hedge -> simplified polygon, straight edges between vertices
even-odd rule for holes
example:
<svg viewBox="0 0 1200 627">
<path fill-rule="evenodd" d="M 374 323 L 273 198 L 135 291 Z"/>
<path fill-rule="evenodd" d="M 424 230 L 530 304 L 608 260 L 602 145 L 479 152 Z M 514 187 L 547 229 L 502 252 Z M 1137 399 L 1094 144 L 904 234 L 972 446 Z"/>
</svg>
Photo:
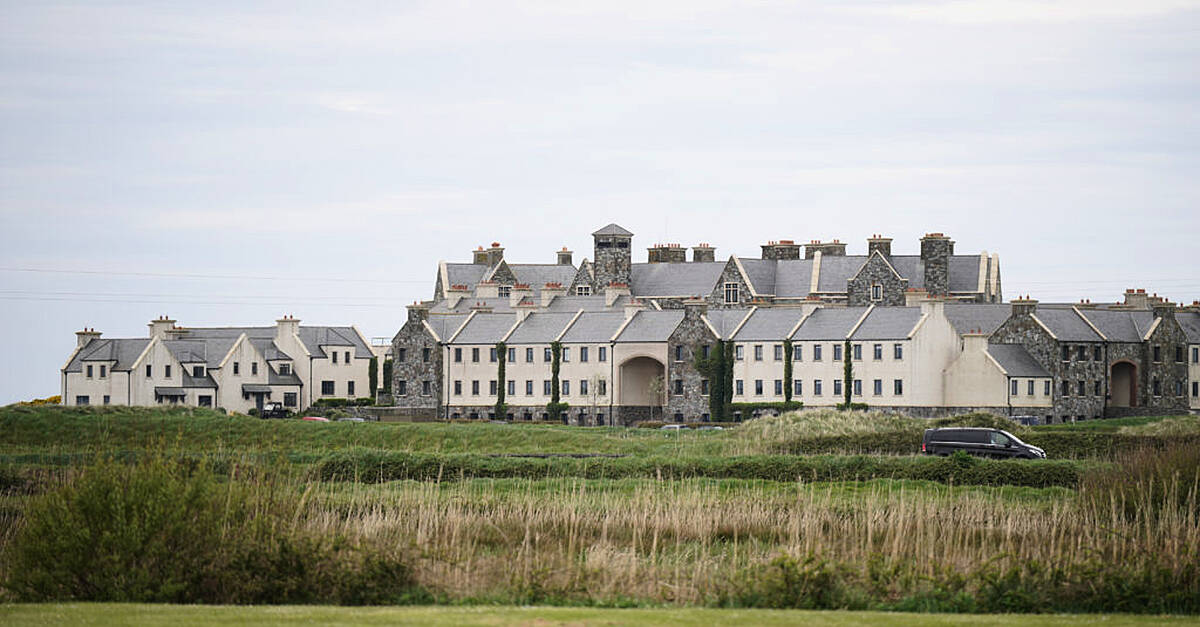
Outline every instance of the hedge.
<svg viewBox="0 0 1200 627">
<path fill-rule="evenodd" d="M 371 406 L 375 401 L 369 397 L 362 397 L 353 399 L 341 398 L 323 398 L 319 399 L 312 404 L 313 407 L 335 407 L 358 406 Z"/>
<path fill-rule="evenodd" d="M 1094 458 L 1112 460 L 1120 453 L 1146 447 L 1161 449 L 1173 443 L 1189 446 L 1200 446 L 1200 435 L 1170 436 L 1139 435 L 1090 431 L 1034 431 L 1017 435 L 1026 443 L 1043 448 L 1049 459 L 1077 459 Z M 782 441 L 768 447 L 772 453 L 800 455 L 837 454 L 911 455 L 920 451 L 923 433 L 885 432 L 881 433 L 800 437 Z"/>
<path fill-rule="evenodd" d="M 474 454 L 436 454 L 392 452 L 370 449 L 358 449 L 332 455 L 319 464 L 319 478 L 324 481 L 382 482 L 400 480 L 456 480 L 460 478 L 523 478 L 574 477 L 593 479 L 645 478 L 677 479 L 695 477 L 773 480 L 778 481 L 845 481 L 884 478 L 934 481 L 951 484 L 1076 487 L 1081 471 L 1079 462 L 1048 460 L 984 460 L 963 455 L 948 457 L 914 456 L 905 457 L 839 456 L 798 457 L 786 455 L 682 458 L 672 457 L 572 458 L 525 458 L 497 457 Z"/>
</svg>

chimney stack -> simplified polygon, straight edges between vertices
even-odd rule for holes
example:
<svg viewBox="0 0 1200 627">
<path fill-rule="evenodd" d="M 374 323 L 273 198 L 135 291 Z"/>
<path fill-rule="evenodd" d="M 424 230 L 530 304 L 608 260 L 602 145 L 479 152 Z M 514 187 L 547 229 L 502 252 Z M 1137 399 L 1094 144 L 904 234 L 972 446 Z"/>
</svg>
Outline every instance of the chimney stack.
<svg viewBox="0 0 1200 627">
<path fill-rule="evenodd" d="M 985 351 L 988 345 L 988 335 L 978 331 L 973 331 L 962 334 L 963 344 L 963 352 L 980 352 Z"/>
<path fill-rule="evenodd" d="M 565 296 L 566 290 L 560 282 L 549 282 L 543 285 L 541 292 L 541 307 L 546 308 L 556 297 Z"/>
<path fill-rule="evenodd" d="M 686 263 L 686 250 L 679 243 L 669 243 L 667 244 L 656 244 L 655 246 L 648 248 L 648 263 Z"/>
<path fill-rule="evenodd" d="M 765 260 L 792 260 L 800 258 L 800 245 L 795 244 L 794 240 L 787 240 L 771 241 L 761 246 L 762 253 L 761 258 Z"/>
<path fill-rule="evenodd" d="M 700 243 L 700 244 L 692 248 L 693 258 L 693 262 L 705 262 L 710 263 L 715 261 L 715 248 L 706 243 Z"/>
<path fill-rule="evenodd" d="M 471 308 L 471 311 L 485 314 L 489 314 L 493 312 L 493 308 L 486 303 L 481 301 L 477 301 Z"/>
<path fill-rule="evenodd" d="M 300 320 L 295 318 L 291 314 L 283 316 L 276 320 L 277 324 L 276 339 L 290 338 L 298 335 Z M 412 315 L 410 308 L 410 320 Z"/>
<path fill-rule="evenodd" d="M 491 267 L 496 266 L 499 262 L 503 260 L 503 256 L 504 248 L 500 246 L 499 242 L 492 242 L 491 246 L 487 251 L 487 264 Z"/>
<path fill-rule="evenodd" d="M 573 252 L 564 246 L 561 250 L 556 253 L 556 261 L 557 265 L 564 265 L 573 266 Z"/>
<path fill-rule="evenodd" d="M 484 281 L 480 281 L 476 284 L 475 293 L 476 298 L 488 299 L 497 298 L 499 297 L 499 286 L 494 280 L 488 280 Z"/>
<path fill-rule="evenodd" d="M 167 339 L 168 332 L 174 328 L 176 321 L 171 319 L 165 315 L 153 320 L 149 323 L 150 337 L 153 338 Z"/>
<path fill-rule="evenodd" d="M 836 238 L 831 242 L 822 242 L 819 240 L 811 240 L 809 244 L 804 245 L 805 251 L 805 259 L 812 259 L 818 251 L 824 256 L 846 256 L 846 244 L 842 243 Z"/>
<path fill-rule="evenodd" d="M 611 307 L 621 296 L 630 297 L 631 291 L 628 284 L 614 281 L 605 287 L 605 307 Z"/>
<path fill-rule="evenodd" d="M 1175 319 L 1176 305 L 1164 299 L 1162 301 L 1152 304 L 1153 317 L 1157 318 L 1170 319 Z"/>
<path fill-rule="evenodd" d="M 446 293 L 447 309 L 455 309 L 460 301 L 469 295 L 470 290 L 466 284 L 453 284 Z"/>
<path fill-rule="evenodd" d="M 637 312 L 644 310 L 645 306 L 642 302 L 636 299 L 630 299 L 624 306 L 625 319 L 628 320 L 637 314 Z"/>
<path fill-rule="evenodd" d="M 1124 304 L 1129 307 L 1137 309 L 1147 309 L 1149 304 L 1147 295 L 1144 289 L 1131 289 L 1126 289 L 1124 296 L 1125 297 Z"/>
<path fill-rule="evenodd" d="M 533 291 L 530 285 L 526 283 L 515 283 L 511 288 L 509 296 L 509 301 L 510 307 L 514 307 L 525 298 L 533 296 Z"/>
<path fill-rule="evenodd" d="M 488 264 L 488 254 L 486 250 L 484 250 L 482 246 L 478 246 L 472 253 L 473 264 L 486 265 Z"/>
<path fill-rule="evenodd" d="M 868 256 L 877 251 L 886 259 L 890 260 L 892 252 L 891 247 L 893 239 L 884 237 L 882 235 L 876 234 L 867 240 L 868 244 Z"/>
<path fill-rule="evenodd" d="M 949 286 L 949 261 L 954 252 L 954 242 L 942 233 L 927 233 L 921 240 L 921 252 L 920 256 L 924 264 L 924 285 L 931 295 L 948 295 L 950 291 Z"/>
<path fill-rule="evenodd" d="M 93 339 L 99 339 L 102 334 L 94 330 L 94 328 L 85 328 L 83 330 L 76 332 L 77 338 L 77 348 L 83 348 Z"/>
<path fill-rule="evenodd" d="M 1038 301 L 1027 297 L 1015 299 L 1011 303 L 1013 316 L 1025 316 L 1034 314 L 1036 312 Z"/>
</svg>

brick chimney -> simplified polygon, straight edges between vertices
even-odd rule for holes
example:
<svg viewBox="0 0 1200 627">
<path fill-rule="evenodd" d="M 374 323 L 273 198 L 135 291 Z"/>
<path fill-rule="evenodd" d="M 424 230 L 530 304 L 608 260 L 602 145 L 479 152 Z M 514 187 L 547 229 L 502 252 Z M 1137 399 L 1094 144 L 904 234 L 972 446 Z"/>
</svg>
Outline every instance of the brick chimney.
<svg viewBox="0 0 1200 627">
<path fill-rule="evenodd" d="M 514 307 L 526 297 L 532 297 L 533 291 L 530 285 L 526 283 L 516 283 L 511 288 L 509 298 L 510 307 Z"/>
<path fill-rule="evenodd" d="M 1124 296 L 1124 305 L 1137 309 L 1148 309 L 1148 297 L 1144 289 L 1131 289 L 1126 289 Z"/>
<path fill-rule="evenodd" d="M 148 325 L 150 330 L 148 335 L 153 338 L 167 339 L 168 332 L 175 326 L 176 321 L 171 319 L 164 315 L 151 321 Z"/>
<path fill-rule="evenodd" d="M 96 332 L 93 328 L 84 328 L 83 330 L 76 332 L 77 338 L 77 348 L 82 348 L 88 344 L 91 340 L 100 338 L 102 334 L 100 332 Z"/>
<path fill-rule="evenodd" d="M 868 246 L 868 256 L 877 251 L 886 259 L 890 260 L 892 252 L 891 246 L 893 239 L 884 237 L 877 233 L 867 240 Z"/>
<path fill-rule="evenodd" d="M 1151 306 L 1154 318 L 1175 319 L 1176 305 L 1164 299 L 1161 302 L 1155 303 Z"/>
<path fill-rule="evenodd" d="M 277 319 L 276 340 L 293 337 L 298 335 L 300 324 L 300 320 L 289 314 Z M 410 311 L 410 320 L 411 318 L 411 309 Z"/>
<path fill-rule="evenodd" d="M 950 291 L 949 286 L 949 261 L 954 252 L 954 242 L 942 233 L 927 233 L 921 240 L 921 252 L 920 256 L 924 265 L 924 287 L 932 295 L 948 295 Z"/>
<path fill-rule="evenodd" d="M 692 247 L 693 258 L 693 262 L 715 262 L 715 248 L 706 243 L 700 243 L 699 245 Z"/>
<path fill-rule="evenodd" d="M 476 284 L 475 293 L 475 298 L 482 298 L 486 299 L 499 297 L 499 285 L 494 281 L 489 280 L 487 281 L 481 281 Z"/>
<path fill-rule="evenodd" d="M 554 298 L 561 296 L 565 296 L 566 292 L 566 288 L 559 282 L 548 282 L 542 287 L 541 294 L 541 307 L 546 307 L 552 302 Z"/>
<path fill-rule="evenodd" d="M 487 264 L 491 267 L 493 267 L 503 260 L 504 248 L 500 246 L 499 242 L 492 242 L 491 246 L 487 251 Z"/>
<path fill-rule="evenodd" d="M 556 256 L 556 261 L 557 265 L 566 265 L 573 266 L 573 252 L 564 246 L 561 250 L 557 251 Z"/>
<path fill-rule="evenodd" d="M 627 320 L 633 317 L 636 313 L 646 309 L 645 305 L 641 301 L 634 299 L 630 299 L 624 306 L 625 319 Z"/>
<path fill-rule="evenodd" d="M 631 291 L 629 285 L 625 283 L 613 281 L 605 288 L 604 292 L 605 300 L 605 307 L 612 307 L 615 302 L 622 296 L 630 297 Z"/>
<path fill-rule="evenodd" d="M 446 298 L 448 309 L 454 309 L 462 299 L 467 297 L 470 294 L 470 290 L 468 286 L 464 284 L 454 284 L 446 291 Z"/>
<path fill-rule="evenodd" d="M 656 244 L 655 246 L 648 248 L 648 263 L 686 263 L 686 250 L 679 243 L 669 243 L 667 244 Z"/>
<path fill-rule="evenodd" d="M 761 246 L 762 253 L 761 258 L 765 260 L 792 260 L 800 258 L 800 246 L 790 239 L 786 240 L 771 241 Z"/>
<path fill-rule="evenodd" d="M 1027 296 L 1026 297 L 1014 299 L 1011 303 L 1013 316 L 1026 316 L 1034 314 L 1036 312 L 1038 301 Z"/>
<path fill-rule="evenodd" d="M 478 246 L 472 253 L 473 264 L 488 265 L 488 253 L 482 246 Z"/>
</svg>

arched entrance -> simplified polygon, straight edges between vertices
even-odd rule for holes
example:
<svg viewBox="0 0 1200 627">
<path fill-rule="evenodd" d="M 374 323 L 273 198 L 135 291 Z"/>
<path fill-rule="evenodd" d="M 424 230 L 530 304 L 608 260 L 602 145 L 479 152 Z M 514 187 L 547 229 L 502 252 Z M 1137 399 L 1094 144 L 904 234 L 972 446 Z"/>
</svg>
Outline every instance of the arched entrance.
<svg viewBox="0 0 1200 627">
<path fill-rule="evenodd" d="M 1110 377 L 1111 407 L 1123 407 L 1128 408 L 1137 406 L 1137 367 L 1130 362 L 1122 361 L 1112 365 Z"/>
<path fill-rule="evenodd" d="M 657 407 L 662 406 L 665 388 L 665 367 L 663 363 L 654 358 L 641 356 L 630 359 L 620 365 L 620 390 L 619 401 L 621 405 L 630 406 L 652 406 Z"/>
</svg>

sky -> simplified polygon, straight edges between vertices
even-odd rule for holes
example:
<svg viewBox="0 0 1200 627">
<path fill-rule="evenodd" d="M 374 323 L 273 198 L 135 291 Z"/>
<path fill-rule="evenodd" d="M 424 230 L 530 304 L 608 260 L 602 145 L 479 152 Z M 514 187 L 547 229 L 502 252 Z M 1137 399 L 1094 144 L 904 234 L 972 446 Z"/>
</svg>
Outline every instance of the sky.
<svg viewBox="0 0 1200 627">
<path fill-rule="evenodd" d="M 656 242 L 712 243 L 719 257 L 756 255 L 767 240 L 839 239 L 860 255 L 872 233 L 893 237 L 895 254 L 915 254 L 923 233 L 941 231 L 955 239 L 957 253 L 999 252 L 1006 299 L 1027 294 L 1044 301 L 1114 301 L 1131 286 L 1187 303 L 1200 297 L 1200 2 L 1168 0 L 1026 0 L 767 2 L 712 0 L 401 2 L 0 2 L 0 404 L 59 393 L 61 370 L 85 325 L 112 337 L 145 337 L 149 319 L 168 314 L 182 325 L 269 325 L 285 313 L 311 324 L 355 324 L 368 338 L 393 336 L 403 322 L 406 304 L 431 297 L 438 260 L 468 261 L 475 246 L 501 242 L 510 261 L 550 263 L 563 245 L 591 259 L 591 231 L 614 221 L 635 233 L 635 262 Z"/>
</svg>

